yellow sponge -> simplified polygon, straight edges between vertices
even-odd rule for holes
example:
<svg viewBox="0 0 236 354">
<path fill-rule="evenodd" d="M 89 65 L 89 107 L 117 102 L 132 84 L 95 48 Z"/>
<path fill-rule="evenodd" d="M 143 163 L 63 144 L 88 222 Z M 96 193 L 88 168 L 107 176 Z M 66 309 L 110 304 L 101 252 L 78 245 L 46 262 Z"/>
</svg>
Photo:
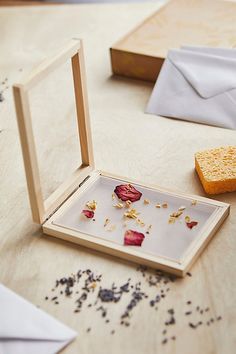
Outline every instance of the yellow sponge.
<svg viewBox="0 0 236 354">
<path fill-rule="evenodd" d="M 200 179 L 204 189 L 208 194 L 216 194 L 233 191 L 236 191 L 236 146 L 228 146 L 226 147 L 221 147 L 217 148 L 196 153 L 195 156 L 195 167 Z"/>
</svg>

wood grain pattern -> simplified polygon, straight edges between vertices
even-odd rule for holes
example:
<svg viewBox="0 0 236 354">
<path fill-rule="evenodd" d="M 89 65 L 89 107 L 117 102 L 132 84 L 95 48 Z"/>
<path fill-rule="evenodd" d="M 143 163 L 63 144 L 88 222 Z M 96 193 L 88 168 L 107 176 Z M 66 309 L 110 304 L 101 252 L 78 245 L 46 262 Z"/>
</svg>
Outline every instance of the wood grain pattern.
<svg viewBox="0 0 236 354">
<path fill-rule="evenodd" d="M 236 6 L 235 2 L 230 1 L 212 0 L 172 0 L 157 12 L 153 14 L 136 27 L 111 47 L 111 56 L 113 71 L 116 74 L 151 81 L 155 81 L 167 53 L 170 48 L 179 48 L 184 45 L 223 47 L 230 48 L 236 46 L 236 25 L 235 18 Z"/>
<path fill-rule="evenodd" d="M 0 210 L 1 227 L 0 232 L 0 281 L 36 305 L 78 331 L 78 338 L 64 350 L 62 354 L 103 354 L 107 352 L 114 354 L 154 354 L 158 353 L 169 354 L 234 354 L 236 345 L 235 338 L 236 314 L 235 304 L 236 292 L 236 264 L 235 260 L 236 246 L 236 193 L 222 194 L 211 199 L 231 203 L 231 214 L 191 270 L 193 276 L 171 283 L 169 294 L 160 304 L 157 311 L 150 309 L 149 300 L 157 294 L 158 288 L 149 288 L 145 280 L 133 264 L 63 241 L 45 236 L 38 225 L 32 223 L 12 94 L 10 88 L 3 91 L 4 101 L 0 103 L 0 193 L 1 197 Z M 148 115 L 143 113 L 152 89 L 152 84 L 137 81 L 111 77 L 108 47 L 158 8 L 156 3 L 135 4 L 54 6 L 0 9 L 0 29 L 8 36 L 2 36 L 0 44 L 0 84 L 7 77 L 9 86 L 21 79 L 23 74 L 71 38 L 78 36 L 84 38 L 91 122 L 96 168 L 175 190 L 206 197 L 194 169 L 194 152 L 223 145 L 235 145 L 236 135 L 235 131 Z M 59 306 L 44 300 L 45 296 L 51 296 L 55 280 L 78 270 L 90 268 L 97 273 L 103 273 L 103 286 L 110 286 L 114 280 L 118 284 L 124 284 L 130 276 L 134 282 L 141 281 L 143 287 L 150 297 L 136 308 L 131 319 L 131 326 L 126 328 L 120 326 L 119 315 L 127 306 L 127 298 L 110 308 L 110 324 L 106 324 L 95 309 L 84 308 L 78 315 L 73 312 L 75 298 L 60 301 Z M 189 319 L 184 315 L 189 299 L 193 309 L 197 306 L 210 306 L 211 316 L 222 315 L 222 322 L 192 330 L 188 325 Z M 176 335 L 176 340 L 162 345 L 162 329 L 167 316 L 167 310 L 174 307 L 177 320 L 176 325 L 168 327 L 168 335 Z M 54 124 L 52 139 L 69 151 L 70 140 L 66 140 L 67 132 L 60 124 Z M 48 189 L 52 187 L 52 171 L 56 169 L 57 161 L 51 160 L 46 146 L 42 157 L 52 163 L 47 177 Z M 68 168 L 67 158 L 62 165 L 63 170 Z M 64 107 L 66 100 L 61 100 L 60 107 Z M 40 24 L 37 31 L 33 30 L 36 23 Z M 193 321 L 200 320 L 194 313 Z M 90 333 L 86 332 L 88 326 L 92 328 Z M 59 85 L 55 90 L 55 96 L 59 91 Z M 203 321 L 209 319 L 204 313 Z M 111 335 L 111 329 L 115 329 L 115 334 Z"/>
</svg>

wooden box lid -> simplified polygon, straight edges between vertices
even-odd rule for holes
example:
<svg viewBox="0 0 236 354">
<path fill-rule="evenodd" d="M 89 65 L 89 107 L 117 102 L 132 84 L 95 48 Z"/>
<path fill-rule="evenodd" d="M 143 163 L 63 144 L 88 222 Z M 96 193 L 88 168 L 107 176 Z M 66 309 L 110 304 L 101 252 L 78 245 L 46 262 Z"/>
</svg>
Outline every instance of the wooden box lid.
<svg viewBox="0 0 236 354">
<path fill-rule="evenodd" d="M 236 46 L 236 23 L 235 19 L 236 7 L 236 3 L 231 1 L 213 0 L 172 0 L 158 10 L 111 47 L 111 57 L 112 69 L 115 74 L 151 81 L 156 81 L 156 79 L 169 49 L 174 48 L 179 48 L 184 45 L 223 47 L 232 47 Z"/>
<path fill-rule="evenodd" d="M 42 223 L 78 188 L 80 184 L 94 168 L 93 154 L 90 123 L 87 96 L 85 74 L 83 51 L 82 41 L 77 39 L 73 39 L 61 50 L 56 54 L 43 62 L 29 75 L 20 83 L 13 85 L 13 89 L 17 119 L 27 180 L 28 190 L 32 214 L 34 222 L 38 223 Z M 67 60 L 71 60 L 75 96 L 76 108 L 82 163 L 65 182 L 63 182 L 45 201 L 43 198 L 39 171 L 39 167 L 36 154 L 35 140 L 33 135 L 32 122 L 29 101 L 29 90 L 33 88 L 51 72 L 57 69 L 60 65 L 64 64 Z"/>
</svg>

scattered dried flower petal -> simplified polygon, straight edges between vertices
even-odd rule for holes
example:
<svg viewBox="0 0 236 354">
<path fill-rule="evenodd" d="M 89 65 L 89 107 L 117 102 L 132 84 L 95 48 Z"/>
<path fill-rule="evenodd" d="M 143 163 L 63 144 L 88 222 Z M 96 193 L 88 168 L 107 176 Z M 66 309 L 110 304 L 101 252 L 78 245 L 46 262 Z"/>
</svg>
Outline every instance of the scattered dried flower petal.
<svg viewBox="0 0 236 354">
<path fill-rule="evenodd" d="M 140 213 L 137 213 L 136 209 L 132 209 L 128 210 L 128 211 L 124 213 L 124 216 L 129 218 L 136 219 L 139 214 Z"/>
<path fill-rule="evenodd" d="M 144 234 L 133 230 L 128 230 L 125 232 L 124 239 L 124 245 L 130 245 L 141 246 L 143 241 L 145 237 Z"/>
<path fill-rule="evenodd" d="M 94 211 L 88 210 L 82 210 L 82 212 L 81 213 L 88 218 L 91 219 L 94 217 Z"/>
<path fill-rule="evenodd" d="M 104 223 L 104 227 L 106 227 L 110 221 L 108 218 L 106 218 Z"/>
<path fill-rule="evenodd" d="M 94 200 L 92 201 L 90 201 L 86 203 L 86 206 L 91 210 L 96 210 L 97 206 L 97 202 Z"/>
<path fill-rule="evenodd" d="M 190 221 L 192 222 L 186 222 L 187 227 L 190 229 L 191 229 L 199 223 L 195 221 Z"/>
<path fill-rule="evenodd" d="M 197 200 L 192 200 L 191 203 L 192 206 L 195 206 L 197 204 Z"/>
<path fill-rule="evenodd" d="M 123 208 L 125 206 L 123 204 L 119 202 L 119 203 L 113 205 L 113 207 L 115 207 L 119 209 Z"/>
<path fill-rule="evenodd" d="M 163 209 L 164 208 L 168 208 L 168 204 L 166 202 L 162 204 Z"/>
<path fill-rule="evenodd" d="M 137 190 L 136 189 L 135 187 L 130 184 L 124 184 L 126 185 L 122 185 L 116 186 L 116 187 L 114 191 L 117 196 L 123 201 L 125 201 L 129 200 L 132 202 L 134 202 L 140 200 L 142 193 Z"/>
<path fill-rule="evenodd" d="M 169 216 L 172 217 L 177 218 L 182 215 L 183 211 L 182 211 L 178 210 L 180 211 L 174 212 Z"/>
<path fill-rule="evenodd" d="M 107 231 L 111 232 L 115 230 L 116 228 L 116 224 L 115 226 L 114 224 L 110 226 L 107 230 Z"/>
<path fill-rule="evenodd" d="M 132 201 L 128 200 L 124 203 L 127 205 L 125 206 L 129 208 L 131 206 L 131 202 Z"/>
<path fill-rule="evenodd" d="M 156 204 L 155 207 L 157 208 L 161 208 L 161 204 Z"/>
<path fill-rule="evenodd" d="M 171 224 L 175 223 L 176 219 L 175 217 L 170 216 L 168 222 L 170 224 Z"/>
<path fill-rule="evenodd" d="M 191 220 L 189 216 L 185 216 L 185 222 L 187 223 L 191 221 L 189 220 Z"/>
<path fill-rule="evenodd" d="M 181 208 L 180 206 L 178 210 L 181 211 L 183 211 L 187 208 L 185 206 L 181 206 Z"/>
<path fill-rule="evenodd" d="M 90 289 L 91 288 L 95 289 L 97 285 L 97 284 L 98 283 L 94 282 L 90 285 Z"/>
<path fill-rule="evenodd" d="M 144 199 L 144 204 L 146 205 L 150 204 L 150 201 L 148 199 Z"/>
<path fill-rule="evenodd" d="M 115 198 L 115 193 L 112 193 L 112 200 L 116 199 Z"/>
</svg>

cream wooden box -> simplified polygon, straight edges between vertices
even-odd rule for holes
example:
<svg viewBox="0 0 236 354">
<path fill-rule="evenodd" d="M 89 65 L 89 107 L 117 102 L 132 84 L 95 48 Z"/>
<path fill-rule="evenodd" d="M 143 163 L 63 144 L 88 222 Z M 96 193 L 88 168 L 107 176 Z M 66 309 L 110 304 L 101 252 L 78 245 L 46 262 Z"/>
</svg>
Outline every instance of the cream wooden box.
<svg viewBox="0 0 236 354">
<path fill-rule="evenodd" d="M 82 41 L 73 39 L 68 45 L 52 58 L 45 61 L 22 82 L 13 86 L 16 111 L 23 154 L 32 214 L 34 222 L 41 224 L 45 234 L 60 238 L 122 258 L 173 273 L 180 276 L 184 276 L 229 213 L 229 205 L 206 198 L 167 191 L 155 186 L 149 186 L 103 172 L 95 170 L 94 163 L 87 98 Z M 82 164 L 48 199 L 44 200 L 41 188 L 39 170 L 33 133 L 28 92 L 51 72 L 71 58 L 78 127 L 81 150 Z M 129 207 L 113 194 L 115 186 L 124 184 L 132 184 L 142 195 L 141 199 L 136 201 Z M 124 235 L 127 230 L 133 230 L 143 234 L 144 238 L 142 246 L 124 245 Z M 87 219 L 81 216 L 81 212 L 89 200 L 96 200 L 98 205 L 93 219 Z M 124 216 L 131 208 L 135 208 L 139 213 L 138 217 L 130 218 Z M 188 228 L 185 220 L 186 216 L 199 223 L 192 229 Z M 180 209 L 183 213 L 170 222 L 171 215 Z M 121 202 L 123 208 L 118 208 L 113 206 Z"/>
<path fill-rule="evenodd" d="M 236 23 L 234 15 L 236 10 L 236 3 L 232 1 L 212 0 L 170 0 L 156 12 L 146 19 L 135 28 L 113 45 L 110 49 L 111 63 L 113 73 L 118 75 L 155 82 L 169 49 L 175 48 L 179 48 L 184 45 L 218 47 L 223 47 L 230 48 L 235 47 L 236 43 L 235 33 L 236 31 Z"/>
</svg>

